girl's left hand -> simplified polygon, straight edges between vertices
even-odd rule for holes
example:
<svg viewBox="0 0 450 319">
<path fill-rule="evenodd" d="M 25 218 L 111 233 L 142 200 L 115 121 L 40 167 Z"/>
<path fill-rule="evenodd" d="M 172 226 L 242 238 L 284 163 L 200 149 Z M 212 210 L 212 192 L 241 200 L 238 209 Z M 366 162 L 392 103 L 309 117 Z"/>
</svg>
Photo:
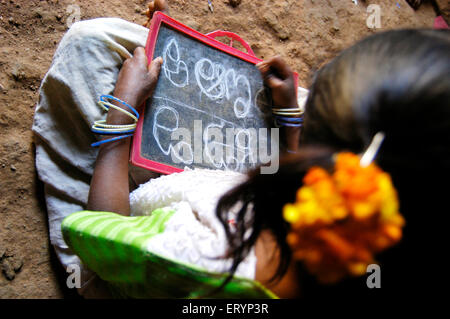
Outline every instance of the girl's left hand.
<svg viewBox="0 0 450 319">
<path fill-rule="evenodd" d="M 149 64 L 143 47 L 139 47 L 135 49 L 134 54 L 131 58 L 126 59 L 119 73 L 114 92 L 115 97 L 129 104 L 135 108 L 139 107 L 151 96 L 156 85 L 161 67 L 163 61 L 161 57 L 156 58 Z M 118 124 L 131 121 L 129 117 L 121 112 L 118 111 L 111 108 L 108 113 L 107 123 Z"/>
</svg>

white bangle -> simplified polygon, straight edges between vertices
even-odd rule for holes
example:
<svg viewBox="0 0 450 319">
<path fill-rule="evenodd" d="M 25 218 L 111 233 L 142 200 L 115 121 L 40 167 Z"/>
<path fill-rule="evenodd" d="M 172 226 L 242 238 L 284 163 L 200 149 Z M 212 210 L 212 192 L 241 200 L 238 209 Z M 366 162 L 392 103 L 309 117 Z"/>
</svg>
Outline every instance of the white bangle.
<svg viewBox="0 0 450 319">
<path fill-rule="evenodd" d="M 291 116 L 296 117 L 294 116 L 299 116 L 303 115 L 303 110 L 297 107 L 298 108 L 272 108 L 272 112 L 274 115 L 287 116 Z"/>
<path fill-rule="evenodd" d="M 272 111 L 277 112 L 303 112 L 301 108 L 297 107 L 298 108 L 272 108 Z"/>
</svg>

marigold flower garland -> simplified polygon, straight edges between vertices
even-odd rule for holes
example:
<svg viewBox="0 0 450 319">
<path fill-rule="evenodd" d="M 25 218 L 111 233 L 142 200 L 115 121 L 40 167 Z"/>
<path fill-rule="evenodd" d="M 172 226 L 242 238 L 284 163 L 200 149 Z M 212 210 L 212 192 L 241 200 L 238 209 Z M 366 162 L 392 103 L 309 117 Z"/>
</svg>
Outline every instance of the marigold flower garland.
<svg viewBox="0 0 450 319">
<path fill-rule="evenodd" d="M 404 220 L 399 211 L 399 205 L 396 191 L 388 174 L 372 163 L 365 167 L 361 166 L 359 156 L 352 153 L 340 153 L 336 155 L 335 171 L 331 174 L 321 167 L 312 167 L 304 177 L 303 185 L 298 191 L 295 203 L 286 204 L 283 209 L 284 218 L 291 224 L 291 231 L 288 235 L 287 240 L 293 251 L 294 258 L 303 261 L 308 270 L 317 277 L 319 281 L 326 283 L 335 282 L 348 275 L 356 276 L 365 274 L 368 265 L 375 262 L 373 255 L 395 244 L 401 239 Z"/>
</svg>

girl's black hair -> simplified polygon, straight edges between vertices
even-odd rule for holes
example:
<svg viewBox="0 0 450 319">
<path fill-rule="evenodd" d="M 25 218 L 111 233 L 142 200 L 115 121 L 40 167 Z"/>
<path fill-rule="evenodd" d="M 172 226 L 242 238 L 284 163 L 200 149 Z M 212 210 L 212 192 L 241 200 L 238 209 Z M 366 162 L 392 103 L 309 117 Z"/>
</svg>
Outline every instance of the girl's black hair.
<svg viewBox="0 0 450 319">
<path fill-rule="evenodd" d="M 430 253 L 430 247 L 420 250 L 421 257 L 417 258 L 419 243 L 438 244 L 438 232 L 430 232 L 428 228 L 442 226 L 434 220 L 450 210 L 444 204 L 449 186 L 442 187 L 443 180 L 448 186 L 450 179 L 444 179 L 450 173 L 450 32 L 446 30 L 397 30 L 376 34 L 361 41 L 343 52 L 327 65 L 318 71 L 314 79 L 306 105 L 304 125 L 301 138 L 300 152 L 295 156 L 289 156 L 281 159 L 279 171 L 271 175 L 261 175 L 258 169 L 249 173 L 249 179 L 223 196 L 217 205 L 217 215 L 224 227 L 230 244 L 230 255 L 233 259 L 231 274 L 235 272 L 239 264 L 249 252 L 263 230 L 270 230 L 278 243 L 281 259 L 275 277 L 280 278 L 286 271 L 291 259 L 290 251 L 285 239 L 289 228 L 283 219 L 281 212 L 284 204 L 295 201 L 295 193 L 301 185 L 304 174 L 312 165 L 332 168 L 332 154 L 336 151 L 348 150 L 357 153 L 363 152 L 376 132 L 383 131 L 386 135 L 376 162 L 391 175 L 399 194 L 401 212 L 406 218 L 403 242 L 380 256 L 380 261 L 390 265 L 386 276 L 392 279 L 393 286 L 398 288 L 407 283 L 411 274 L 408 269 L 416 264 L 430 269 L 428 261 L 420 258 Z M 235 232 L 229 227 L 227 215 L 235 207 L 239 208 Z"/>
</svg>

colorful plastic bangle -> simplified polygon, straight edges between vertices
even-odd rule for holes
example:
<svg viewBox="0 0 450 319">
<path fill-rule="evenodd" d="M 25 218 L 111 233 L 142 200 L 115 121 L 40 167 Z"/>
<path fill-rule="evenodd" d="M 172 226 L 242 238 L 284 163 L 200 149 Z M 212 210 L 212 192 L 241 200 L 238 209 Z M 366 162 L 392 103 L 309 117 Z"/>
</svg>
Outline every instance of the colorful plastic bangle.
<svg viewBox="0 0 450 319">
<path fill-rule="evenodd" d="M 139 115 L 137 117 L 133 114 L 124 109 L 109 102 L 102 101 L 98 101 L 98 104 L 104 109 L 108 111 L 109 111 L 109 108 L 113 108 L 127 115 L 131 118 L 136 122 L 138 121 Z"/>
<path fill-rule="evenodd" d="M 297 123 L 301 123 L 303 122 L 303 118 L 301 117 L 285 117 L 276 115 L 275 118 L 278 120 L 289 122 Z"/>
<path fill-rule="evenodd" d="M 119 135 L 123 134 L 132 133 L 136 130 L 135 129 L 119 131 L 110 130 L 106 130 L 92 129 L 92 132 L 96 134 L 103 135 Z"/>
<path fill-rule="evenodd" d="M 119 136 L 109 139 L 96 142 L 91 144 L 91 147 L 96 147 L 101 145 L 102 144 L 115 141 L 126 138 L 133 136 L 133 134 L 129 134 L 127 135 L 123 135 Z"/>
<path fill-rule="evenodd" d="M 287 116 L 291 116 L 294 117 L 303 115 L 303 112 L 277 112 L 273 111 L 272 113 L 275 115 Z"/>
<path fill-rule="evenodd" d="M 132 106 L 125 102 L 113 96 L 109 95 L 102 95 L 98 103 L 102 108 L 108 111 L 111 107 L 127 115 L 133 119 L 134 123 L 130 124 L 122 124 L 124 125 L 117 124 L 107 124 L 105 120 L 101 120 L 95 121 L 91 129 L 93 133 L 104 135 L 120 135 L 109 139 L 102 140 L 91 144 L 92 147 L 96 147 L 102 144 L 115 141 L 129 137 L 133 136 L 133 134 L 127 134 L 135 132 L 136 124 L 139 118 L 139 114 Z M 120 107 L 109 102 L 108 100 L 112 100 L 117 102 L 123 105 L 131 110 L 134 114 Z"/>
<path fill-rule="evenodd" d="M 101 95 L 100 97 L 100 101 L 107 102 L 108 102 L 107 99 L 109 99 L 117 102 L 122 104 L 123 105 L 127 107 L 131 110 L 132 110 L 136 117 L 139 118 L 139 114 L 137 111 L 137 110 L 127 103 L 111 95 Z"/>
<path fill-rule="evenodd" d="M 277 122 L 278 126 L 282 127 L 280 126 L 291 127 L 301 127 L 304 125 L 297 123 L 278 123 Z"/>
</svg>

